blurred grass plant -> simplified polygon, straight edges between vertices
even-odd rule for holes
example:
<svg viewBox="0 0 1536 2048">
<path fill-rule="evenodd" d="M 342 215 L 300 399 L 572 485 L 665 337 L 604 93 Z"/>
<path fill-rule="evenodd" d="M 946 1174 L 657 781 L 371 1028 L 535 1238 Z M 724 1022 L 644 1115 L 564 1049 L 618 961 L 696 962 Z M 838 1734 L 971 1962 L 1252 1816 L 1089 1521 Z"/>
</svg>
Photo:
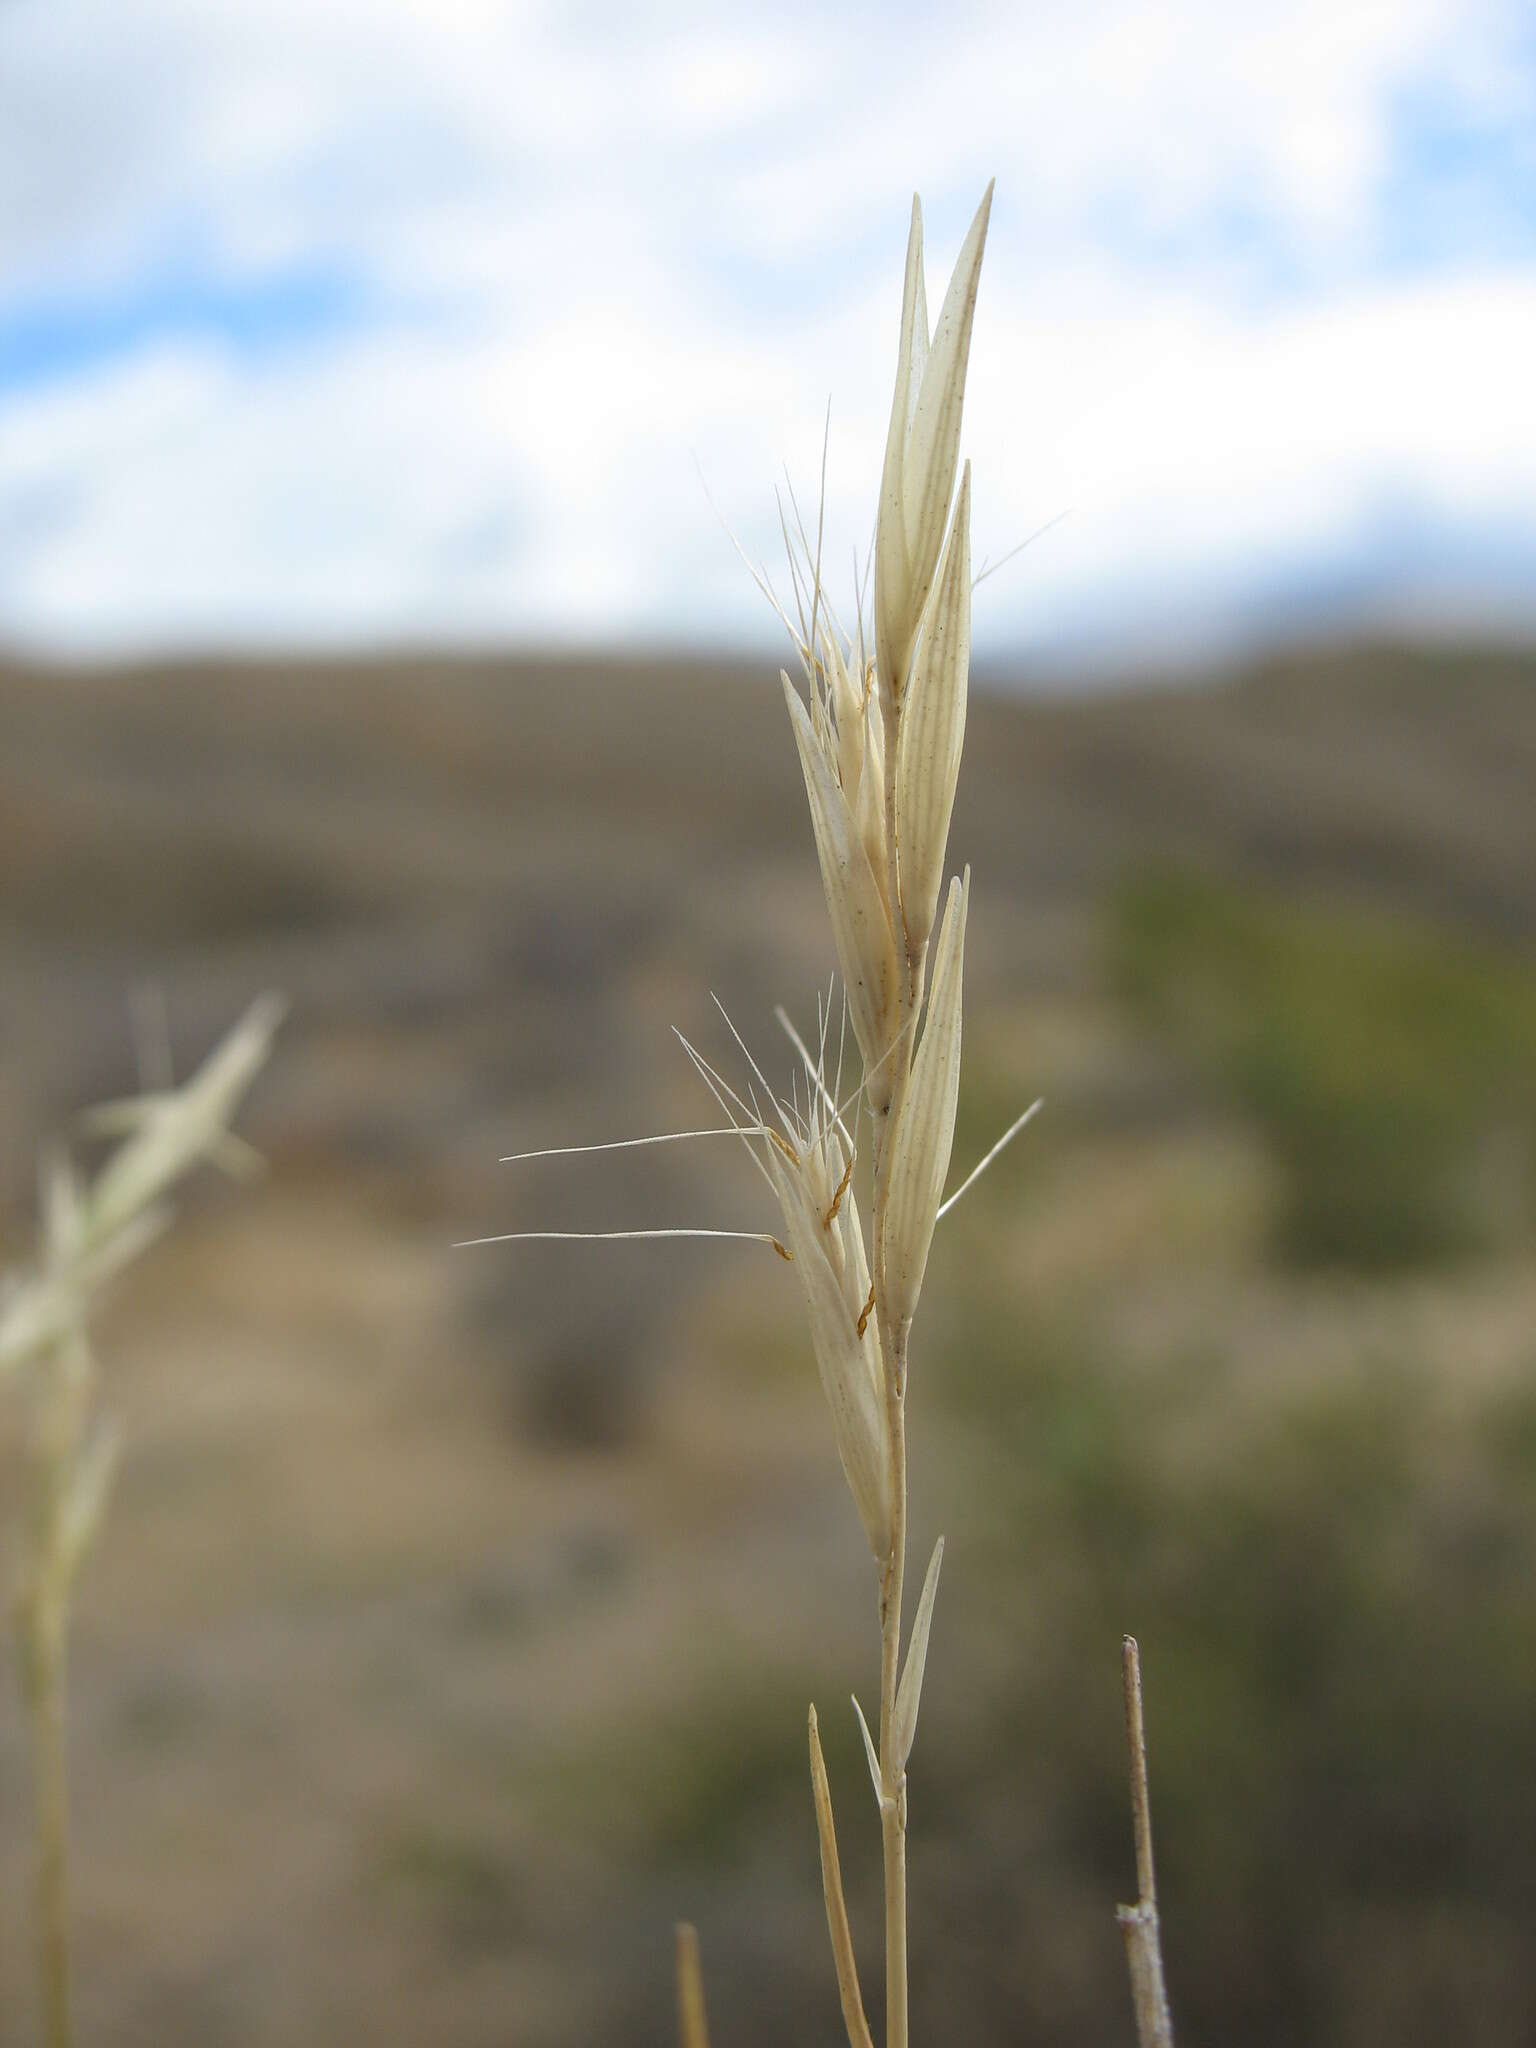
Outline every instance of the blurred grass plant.
<svg viewBox="0 0 1536 2048">
<path fill-rule="evenodd" d="M 68 1794 L 65 1722 L 68 1629 L 73 1586 L 100 1527 L 119 1455 L 119 1427 L 100 1408 L 88 1325 L 104 1285 L 153 1241 L 169 1220 L 168 1197 L 179 1182 L 205 1159 L 242 1178 L 260 1163 L 259 1156 L 229 1128 L 233 1113 L 266 1058 L 285 1005 L 271 994 L 258 1000 L 187 1083 L 100 1106 L 81 1119 L 86 1134 L 121 1138 L 91 1181 L 82 1184 L 62 1146 L 45 1151 L 40 1174 L 42 1248 L 35 1267 L 12 1276 L 0 1297 L 0 1377 L 18 1382 L 28 1400 L 31 1493 L 15 1612 L 19 1668 L 31 1737 L 36 1819 L 36 1906 L 40 2011 L 47 2048 L 67 2048 L 71 2038 L 67 1862 Z"/>
</svg>

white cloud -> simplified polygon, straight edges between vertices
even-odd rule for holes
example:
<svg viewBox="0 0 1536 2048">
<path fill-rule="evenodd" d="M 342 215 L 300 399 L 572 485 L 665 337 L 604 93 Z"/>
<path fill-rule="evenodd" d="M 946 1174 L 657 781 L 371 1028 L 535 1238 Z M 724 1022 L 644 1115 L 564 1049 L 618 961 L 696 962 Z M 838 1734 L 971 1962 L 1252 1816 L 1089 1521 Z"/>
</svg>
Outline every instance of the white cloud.
<svg viewBox="0 0 1536 2048">
<path fill-rule="evenodd" d="M 969 414 L 981 543 L 994 553 L 1070 505 L 1070 519 L 985 589 L 991 639 L 1134 640 L 1142 624 L 1197 639 L 1278 584 L 1369 565 L 1396 516 L 1531 545 L 1536 435 L 1525 390 L 1536 341 L 1536 262 L 1444 259 L 1399 276 L 1377 251 L 1415 94 L 1451 124 L 1526 121 L 1532 81 L 1509 56 L 1516 12 L 1491 0 L 1290 0 L 1149 10 L 1123 0 L 961 11 L 942 33 L 922 11 L 524 8 L 444 0 L 227 0 L 23 0 L 0 13 L 1 310 L 146 292 L 179 268 L 246 284 L 297 269 L 342 276 L 363 309 L 355 321 L 276 352 L 175 326 L 47 384 L 0 385 L 0 631 L 71 647 L 263 636 L 743 634 L 760 618 L 694 477 L 694 450 L 723 509 L 760 553 L 777 549 L 770 483 L 784 458 L 812 484 L 827 393 L 834 399 L 829 520 L 841 554 L 865 541 L 883 431 L 908 191 L 928 191 L 934 291 L 986 175 L 1000 177 Z"/>
</svg>

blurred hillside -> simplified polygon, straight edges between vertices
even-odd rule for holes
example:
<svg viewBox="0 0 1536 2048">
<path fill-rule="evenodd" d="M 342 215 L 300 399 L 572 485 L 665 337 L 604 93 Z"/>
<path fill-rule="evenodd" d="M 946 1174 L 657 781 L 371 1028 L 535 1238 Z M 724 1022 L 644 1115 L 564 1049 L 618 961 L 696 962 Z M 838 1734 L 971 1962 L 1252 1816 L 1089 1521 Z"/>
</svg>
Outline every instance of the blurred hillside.
<svg viewBox="0 0 1536 2048">
<path fill-rule="evenodd" d="M 763 1221 L 759 1186 L 733 1145 L 500 1167 L 498 1154 L 709 1120 L 671 1027 L 730 1061 L 712 991 L 787 1086 L 775 1001 L 810 1027 L 833 961 L 797 768 L 770 665 L 401 659 L 77 673 L 0 668 L 0 1264 L 30 1251 L 36 1146 L 85 1103 L 134 1086 L 131 993 L 162 990 L 181 1074 L 263 986 L 294 1006 L 244 1125 L 272 1165 L 254 1189 L 199 1184 L 176 1233 L 118 1287 L 99 1344 L 129 1449 L 105 1544 L 84 1582 L 72 1681 L 81 2040 L 291 2044 L 671 2039 L 670 1923 L 698 1919 L 718 2043 L 834 2037 L 838 2024 L 804 1761 L 804 1703 L 819 1701 L 867 1999 L 878 2007 L 878 1836 L 846 1694 L 876 1688 L 873 1582 L 837 1466 L 792 1282 L 760 1247 L 531 1245 L 452 1251 L 452 1240 L 504 1229 Z M 913 2009 L 917 2039 L 1130 2042 L 1115 1901 L 1134 1888 L 1119 1716 L 1119 1633 L 1142 1637 L 1170 1988 L 1188 2042 L 1524 2045 L 1536 2022 L 1536 657 L 1364 648 L 1294 656 L 1218 682 L 1067 703 L 974 695 L 951 854 L 975 868 L 957 1175 L 1036 1093 L 1047 1112 L 939 1234 L 912 1353 L 913 1544 L 950 1537 L 912 1784 Z M 0 2000 L 25 2004 L 27 1824 L 20 1713 L 0 1692 Z M 13 1413 L 0 1482 L 19 1499 Z"/>
</svg>

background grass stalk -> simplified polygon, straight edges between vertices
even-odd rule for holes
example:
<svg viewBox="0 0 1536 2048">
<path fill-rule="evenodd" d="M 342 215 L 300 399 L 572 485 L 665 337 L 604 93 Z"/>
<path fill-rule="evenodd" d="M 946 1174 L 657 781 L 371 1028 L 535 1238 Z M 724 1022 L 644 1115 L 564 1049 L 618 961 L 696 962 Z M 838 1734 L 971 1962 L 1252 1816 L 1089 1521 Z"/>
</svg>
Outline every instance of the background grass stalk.
<svg viewBox="0 0 1536 2048">
<path fill-rule="evenodd" d="M 710 2048 L 697 1929 L 691 1923 L 678 1923 L 675 1930 L 675 1954 L 680 2048 Z"/>
<path fill-rule="evenodd" d="M 68 1857 L 69 1814 L 66 1717 L 69 1595 L 72 1572 L 68 1526 L 70 1478 L 77 1466 L 90 1387 L 90 1365 L 82 1344 L 53 1346 L 44 1362 L 48 1375 L 34 1428 L 32 1457 L 35 1477 L 31 1557 L 14 1612 L 18 1654 L 31 1748 L 34 1812 L 34 1915 L 40 2030 L 46 2048 L 68 2048 L 72 2039 Z"/>
<path fill-rule="evenodd" d="M 68 2048 L 72 2038 L 69 1962 L 68 1871 L 68 1795 L 65 1717 L 65 1646 L 63 1630 L 56 1619 L 29 1605 L 22 1624 L 27 1639 L 23 1645 L 33 1754 L 36 1841 L 35 1898 L 37 1954 L 42 2036 L 48 2048 Z"/>
<path fill-rule="evenodd" d="M 1123 1638 L 1123 1678 L 1138 1886 L 1138 1903 L 1116 1909 L 1127 1952 L 1139 2048 L 1174 2048 L 1174 2037 L 1163 1972 L 1152 1841 L 1139 1649 L 1135 1638 Z"/>
<path fill-rule="evenodd" d="M 185 1085 L 98 1107 L 81 1121 L 98 1134 L 124 1137 L 88 1187 L 82 1186 L 62 1146 L 45 1151 L 42 1170 L 43 1248 L 37 1267 L 0 1290 L 0 1379 L 19 1374 L 31 1397 L 33 1419 L 28 1454 L 34 1494 L 20 1586 L 14 1610 L 20 1684 L 28 1716 L 34 1780 L 37 1944 L 40 2013 L 45 2048 L 68 2048 L 71 2038 L 68 1886 L 68 1800 L 66 1734 L 66 1656 L 73 1583 L 98 1532 L 117 1461 L 119 1434 L 111 1419 L 96 1412 L 97 1379 L 87 1330 L 95 1296 L 108 1279 L 152 1243 L 166 1219 L 165 1196 L 205 1157 L 243 1177 L 259 1157 L 228 1128 L 232 1112 L 264 1059 L 284 1005 L 272 996 L 260 999 Z"/>
</svg>

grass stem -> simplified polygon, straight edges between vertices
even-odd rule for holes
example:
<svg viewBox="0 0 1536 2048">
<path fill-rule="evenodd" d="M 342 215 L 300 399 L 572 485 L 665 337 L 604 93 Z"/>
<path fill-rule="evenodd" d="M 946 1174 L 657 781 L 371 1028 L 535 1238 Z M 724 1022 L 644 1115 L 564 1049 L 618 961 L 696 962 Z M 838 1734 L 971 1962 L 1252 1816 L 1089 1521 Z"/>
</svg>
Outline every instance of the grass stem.
<svg viewBox="0 0 1536 2048">
<path fill-rule="evenodd" d="M 70 1985 L 67 1854 L 68 1838 L 68 1787 L 64 1712 L 65 1682 L 63 1633 L 50 1616 L 29 1602 L 23 1616 L 23 1659 L 27 1677 L 32 1739 L 35 1798 L 35 1907 L 38 1979 L 44 2048 L 70 2048 L 72 2037 Z"/>
<path fill-rule="evenodd" d="M 904 1761 L 896 1751 L 895 1708 L 900 1672 L 900 1647 L 907 1523 L 907 1465 L 905 1427 L 906 1330 L 893 1326 L 882 1249 L 895 1148 L 892 1142 L 905 1101 L 912 1072 L 912 1027 L 921 994 L 921 962 L 913 962 L 903 929 L 897 953 L 906 970 L 898 976 L 899 1030 L 890 1101 L 876 1165 L 872 1228 L 875 1310 L 883 1360 L 887 1426 L 892 1472 L 892 1537 L 880 1584 L 881 1666 L 880 1747 L 886 1967 L 886 2048 L 908 2048 L 908 1994 L 906 1866 L 907 1799 Z M 897 855 L 896 784 L 899 743 L 897 708 L 891 692 L 884 701 L 888 900 L 898 918 L 900 899 Z"/>
<path fill-rule="evenodd" d="M 709 2042 L 697 1929 L 689 1923 L 679 1923 L 675 1930 L 675 1946 L 680 2048 L 709 2048 Z"/>
<path fill-rule="evenodd" d="M 1139 2048 L 1174 2048 L 1174 2037 L 1164 1980 L 1153 1854 L 1139 1648 L 1133 1636 L 1123 1638 L 1123 1679 L 1138 1887 L 1138 1903 L 1116 1909 L 1127 1953 Z"/>
</svg>

